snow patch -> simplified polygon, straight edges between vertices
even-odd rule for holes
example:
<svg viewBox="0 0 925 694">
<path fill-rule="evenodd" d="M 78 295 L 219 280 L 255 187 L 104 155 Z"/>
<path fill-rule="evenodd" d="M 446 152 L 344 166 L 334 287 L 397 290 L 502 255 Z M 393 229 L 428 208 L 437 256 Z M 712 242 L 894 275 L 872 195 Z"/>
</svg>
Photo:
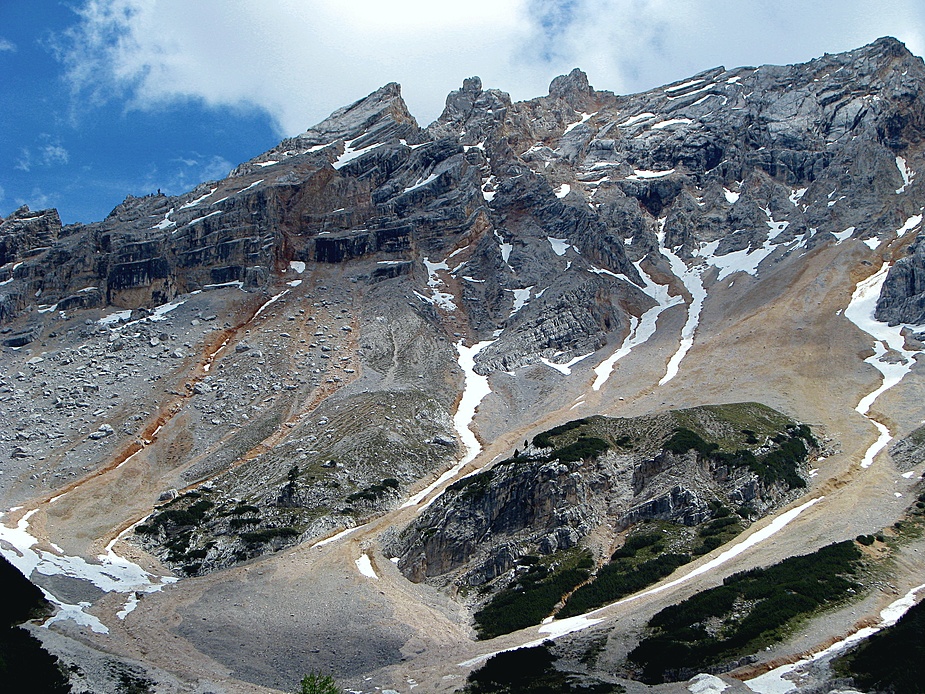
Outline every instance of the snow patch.
<svg viewBox="0 0 925 694">
<path fill-rule="evenodd" d="M 531 297 L 532 286 L 521 289 L 505 290 L 514 293 L 514 299 L 512 309 L 509 318 L 513 316 L 528 303 Z"/>
<path fill-rule="evenodd" d="M 353 140 L 345 142 L 345 150 L 332 165 L 334 169 L 338 170 L 344 167 L 350 162 L 363 156 L 374 149 L 381 146 L 384 143 L 377 143 L 364 148 L 356 149 L 352 148 L 352 144 L 357 138 Z"/>
<path fill-rule="evenodd" d="M 424 178 L 420 179 L 414 184 L 404 189 L 401 194 L 404 194 L 421 188 L 426 186 L 435 180 L 439 177 L 439 173 L 432 173 Z"/>
<path fill-rule="evenodd" d="M 570 184 L 564 183 L 554 192 L 557 198 L 561 199 L 567 196 L 571 190 Z"/>
<path fill-rule="evenodd" d="M 809 188 L 803 187 L 805 188 L 794 189 L 793 188 L 788 198 L 793 205 L 797 207 L 799 202 L 805 194 Z"/>
<path fill-rule="evenodd" d="M 306 263 L 299 261 L 293 261 L 295 260 L 289 262 L 290 269 L 294 270 L 297 274 L 301 274 L 305 271 L 306 267 Z"/>
<path fill-rule="evenodd" d="M 575 128 L 580 125 L 584 123 L 596 114 L 596 112 L 590 114 L 586 113 L 580 113 L 580 120 L 573 123 L 568 126 L 563 133 L 563 136 L 569 133 Z"/>
<path fill-rule="evenodd" d="M 130 319 L 132 311 L 129 309 L 115 312 L 98 320 L 97 323 L 101 325 L 108 326 L 127 321 Z"/>
<path fill-rule="evenodd" d="M 551 245 L 554 253 L 558 256 L 563 256 L 571 245 L 566 239 L 551 237 L 547 237 L 547 239 Z"/>
<path fill-rule="evenodd" d="M 723 189 L 725 198 L 730 204 L 735 204 L 739 199 L 741 194 L 738 192 L 734 192 L 724 187 Z"/>
<path fill-rule="evenodd" d="M 656 117 L 656 114 L 649 112 L 644 112 L 631 117 L 621 123 L 619 123 L 617 127 L 628 127 L 636 124 L 643 121 L 652 119 Z"/>
<path fill-rule="evenodd" d="M 431 297 L 425 300 L 448 311 L 455 311 L 457 308 L 453 300 L 453 295 L 439 290 L 439 286 L 444 286 L 444 282 L 439 278 L 437 273 L 441 270 L 449 271 L 450 269 L 445 260 L 435 264 L 430 261 L 428 257 L 424 257 L 423 262 L 428 273 L 428 286 L 431 290 Z"/>
<path fill-rule="evenodd" d="M 364 553 L 355 561 L 355 563 L 359 571 L 363 576 L 376 580 L 379 578 L 373 567 L 369 556 Z"/>
<path fill-rule="evenodd" d="M 681 362 L 693 345 L 693 340 L 699 321 L 700 314 L 707 295 L 702 280 L 702 268 L 688 268 L 680 257 L 664 246 L 664 231 L 659 231 L 658 236 L 660 253 L 668 259 L 673 273 L 680 279 L 692 297 L 691 303 L 688 308 L 688 317 L 682 329 L 679 348 L 669 361 L 664 375 L 657 385 L 664 385 L 673 379 L 677 374 Z"/>
<path fill-rule="evenodd" d="M 841 232 L 830 232 L 837 240 L 836 246 L 844 241 L 852 236 L 856 229 L 854 226 L 848 228 Z"/>
<path fill-rule="evenodd" d="M 430 485 L 410 498 L 403 504 L 402 508 L 414 506 L 420 503 L 434 490 L 442 484 L 456 476 L 463 467 L 476 458 L 481 450 L 481 445 L 470 426 L 476 410 L 482 401 L 491 391 L 487 376 L 482 376 L 474 371 L 476 355 L 495 341 L 493 340 L 483 341 L 467 348 L 461 339 L 455 346 L 459 355 L 458 363 L 464 374 L 464 389 L 453 420 L 455 428 L 467 452 L 459 462 Z"/>
<path fill-rule="evenodd" d="M 628 180 L 640 180 L 658 178 L 670 175 L 675 172 L 674 168 L 668 170 L 660 171 L 643 170 L 635 169 L 634 173 L 625 177 Z"/>
<path fill-rule="evenodd" d="M 575 357 L 565 364 L 561 364 L 555 363 L 544 357 L 540 357 L 540 361 L 544 364 L 554 369 L 567 376 L 571 374 L 572 367 L 578 363 L 591 356 L 594 353 L 589 353 Z"/>
<path fill-rule="evenodd" d="M 896 164 L 903 180 L 903 185 L 898 189 L 895 190 L 896 194 L 902 194 L 906 189 L 912 183 L 915 176 L 915 172 L 908 168 L 905 158 L 898 156 L 896 158 Z"/>
<path fill-rule="evenodd" d="M 925 351 L 905 350 L 905 340 L 902 334 L 903 329 L 910 326 L 901 325 L 891 326 L 874 318 L 877 302 L 890 267 L 886 261 L 877 272 L 857 284 L 844 315 L 860 329 L 874 338 L 874 355 L 864 360 L 883 374 L 880 387 L 862 398 L 855 409 L 875 426 L 879 433 L 878 439 L 869 447 L 861 463 L 864 468 L 869 467 L 878 453 L 893 439 L 887 427 L 869 416 L 869 410 L 880 395 L 899 383 L 911 370 L 915 362 L 915 356 Z"/>
<path fill-rule="evenodd" d="M 676 118 L 662 121 L 652 125 L 650 128 L 654 130 L 658 129 L 662 129 L 677 125 L 688 124 L 693 123 L 693 120 L 686 118 Z"/>
<path fill-rule="evenodd" d="M 657 318 L 664 310 L 683 301 L 682 296 L 668 296 L 669 285 L 659 285 L 642 269 L 641 262 L 633 263 L 644 282 L 643 291 L 657 302 L 655 306 L 649 309 L 638 320 L 635 316 L 631 316 L 630 330 L 620 347 L 609 357 L 596 367 L 594 371 L 597 376 L 592 386 L 593 390 L 598 391 L 607 381 L 611 375 L 617 361 L 631 353 L 632 349 L 644 343 L 655 333 Z"/>
<path fill-rule="evenodd" d="M 116 592 L 130 595 L 124 607 L 117 615 L 121 620 L 132 610 L 137 602 L 136 593 L 152 593 L 162 590 L 165 585 L 176 582 L 176 578 L 160 576 L 146 572 L 139 566 L 116 554 L 113 549 L 118 537 L 108 544 L 105 555 L 97 556 L 98 563 L 91 563 L 81 557 L 67 556 L 54 544 L 52 552 L 37 549 L 38 539 L 29 533 L 29 520 L 38 510 L 34 509 L 23 516 L 14 529 L 0 522 L 0 550 L 4 557 L 28 578 L 35 571 L 45 576 L 61 575 L 89 582 L 105 593 Z M 41 626 L 47 627 L 56 622 L 71 620 L 98 633 L 109 633 L 108 627 L 97 617 L 85 611 L 92 606 L 90 602 L 66 603 L 47 590 L 43 589 L 46 598 L 60 610 Z M 0 513 L 0 520 L 6 514 Z"/>
<path fill-rule="evenodd" d="M 911 217 L 907 219 L 903 226 L 896 230 L 897 237 L 902 237 L 906 232 L 913 230 L 922 223 L 923 215 L 919 214 Z"/>
<path fill-rule="evenodd" d="M 213 188 L 207 193 L 191 201 L 180 206 L 179 210 L 187 209 L 193 207 L 197 205 L 207 198 L 211 196 L 218 188 Z"/>
</svg>

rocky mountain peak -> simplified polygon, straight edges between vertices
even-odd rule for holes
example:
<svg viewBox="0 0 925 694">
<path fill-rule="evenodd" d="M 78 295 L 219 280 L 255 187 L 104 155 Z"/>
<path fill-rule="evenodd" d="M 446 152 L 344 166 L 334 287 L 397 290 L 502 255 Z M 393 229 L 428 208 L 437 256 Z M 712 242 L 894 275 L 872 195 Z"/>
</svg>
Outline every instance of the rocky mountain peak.
<svg viewBox="0 0 925 694">
<path fill-rule="evenodd" d="M 464 80 L 462 87 L 453 91 L 447 96 L 445 108 L 438 119 L 428 127 L 429 134 L 436 139 L 447 137 L 459 137 L 464 144 L 477 144 L 484 141 L 494 124 L 502 122 L 512 104 L 509 94 L 496 89 L 483 90 L 481 80 L 477 75 Z"/>
<path fill-rule="evenodd" d="M 562 99 L 577 111 L 584 111 L 590 104 L 593 98 L 594 90 L 590 85 L 586 73 L 576 67 L 569 74 L 558 76 L 551 81 L 549 88 L 549 96 Z"/>
</svg>

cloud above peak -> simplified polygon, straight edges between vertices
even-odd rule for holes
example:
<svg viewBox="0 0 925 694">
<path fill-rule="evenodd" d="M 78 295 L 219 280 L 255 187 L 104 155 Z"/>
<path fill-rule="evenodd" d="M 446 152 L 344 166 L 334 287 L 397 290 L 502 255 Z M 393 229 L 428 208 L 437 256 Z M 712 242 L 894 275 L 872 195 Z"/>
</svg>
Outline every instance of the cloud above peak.
<svg viewBox="0 0 925 694">
<path fill-rule="evenodd" d="M 400 82 L 410 109 L 424 125 L 440 113 L 446 94 L 470 75 L 480 75 L 485 85 L 509 91 L 516 100 L 544 94 L 551 79 L 578 65 L 587 72 L 594 87 L 620 92 L 637 91 L 675 80 L 713 66 L 794 62 L 863 45 L 882 35 L 895 35 L 919 55 L 925 50 L 925 10 L 917 0 L 898 0 L 887 5 L 869 0 L 823 0 L 808 5 L 794 0 L 747 4 L 725 0 L 475 0 L 440 5 L 422 0 L 358 0 L 348 3 L 332 0 L 197 0 L 85 0 L 77 7 L 78 21 L 56 44 L 70 84 L 81 101 L 123 98 L 129 108 L 156 109 L 186 99 L 217 107 L 258 107 L 271 115 L 281 135 L 298 134 L 336 109 L 392 81 Z"/>
</svg>

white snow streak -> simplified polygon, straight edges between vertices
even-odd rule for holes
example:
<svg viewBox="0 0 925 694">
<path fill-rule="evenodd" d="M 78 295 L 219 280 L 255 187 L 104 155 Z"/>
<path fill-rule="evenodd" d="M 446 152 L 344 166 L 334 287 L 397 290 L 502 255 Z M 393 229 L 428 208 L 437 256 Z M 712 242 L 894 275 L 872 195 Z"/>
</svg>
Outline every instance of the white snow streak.
<svg viewBox="0 0 925 694">
<path fill-rule="evenodd" d="M 617 361 L 631 353 L 632 349 L 646 342 L 655 333 L 658 315 L 666 309 L 684 301 L 680 295 L 668 296 L 668 285 L 658 285 L 642 268 L 640 262 L 634 264 L 645 284 L 643 291 L 657 302 L 655 306 L 649 309 L 638 319 L 632 315 L 630 330 L 620 347 L 609 357 L 596 367 L 594 371 L 597 376 L 592 386 L 593 390 L 598 391 L 607 381 L 611 375 Z"/>
<path fill-rule="evenodd" d="M 656 117 L 656 114 L 649 112 L 644 112 L 631 117 L 621 123 L 619 123 L 617 127 L 628 127 L 636 124 L 643 121 L 651 119 Z"/>
<path fill-rule="evenodd" d="M 461 339 L 455 346 L 459 354 L 458 363 L 464 374 L 464 389 L 456 412 L 453 419 L 454 427 L 466 449 L 466 454 L 454 467 L 444 473 L 428 487 L 414 495 L 403 504 L 403 509 L 420 503 L 435 489 L 445 482 L 453 478 L 467 464 L 476 458 L 481 450 L 481 444 L 469 427 L 481 402 L 491 391 L 487 377 L 476 373 L 474 369 L 476 355 L 495 341 L 493 340 L 479 342 L 471 347 L 466 347 Z"/>
<path fill-rule="evenodd" d="M 338 170 L 344 167 L 350 162 L 363 156 L 374 149 L 382 145 L 384 143 L 377 143 L 364 148 L 355 149 L 351 146 L 355 140 L 345 142 L 345 150 L 332 165 L 334 169 Z"/>
<path fill-rule="evenodd" d="M 667 176 L 675 172 L 673 167 L 672 169 L 661 171 L 644 170 L 634 169 L 634 173 L 625 177 L 628 180 L 639 180 L 657 178 Z"/>
<path fill-rule="evenodd" d="M 596 112 L 590 114 L 586 113 L 580 113 L 580 120 L 573 123 L 568 126 L 563 133 L 563 136 L 569 133 L 575 128 L 580 125 L 584 123 L 596 114 Z"/>
<path fill-rule="evenodd" d="M 700 315 L 706 295 L 702 280 L 702 268 L 688 268 L 680 257 L 664 246 L 664 232 L 659 232 L 658 236 L 660 252 L 668 259 L 673 273 L 680 279 L 690 294 L 692 299 L 688 309 L 688 317 L 682 329 L 679 348 L 669 361 L 664 375 L 657 385 L 664 385 L 676 376 L 681 362 L 693 345 L 694 334 L 699 323 Z"/>
<path fill-rule="evenodd" d="M 911 370 L 915 362 L 914 357 L 924 352 L 907 350 L 902 332 L 904 325 L 891 326 L 875 319 L 876 304 L 890 267 L 886 261 L 877 272 L 858 283 L 844 315 L 859 328 L 873 337 L 875 354 L 864 361 L 880 371 L 883 377 L 880 387 L 862 398 L 855 409 L 869 420 L 879 431 L 878 439 L 868 449 L 861 463 L 862 468 L 869 467 L 878 453 L 888 444 L 892 437 L 887 427 L 872 418 L 868 413 L 871 407 L 880 395 L 900 382 Z"/>
<path fill-rule="evenodd" d="M 662 121 L 652 125 L 651 128 L 652 130 L 667 128 L 676 125 L 689 124 L 694 122 L 688 118 L 677 118 L 675 119 L 670 119 Z"/>
<path fill-rule="evenodd" d="M 439 173 L 431 173 L 430 175 L 424 178 L 420 179 L 414 184 L 404 189 L 401 194 L 404 194 L 421 188 L 426 186 L 435 180 L 439 177 Z"/>
<path fill-rule="evenodd" d="M 593 354 L 592 352 L 587 354 L 575 357 L 565 364 L 561 364 L 555 363 L 544 357 L 540 357 L 540 361 L 544 364 L 554 369 L 567 376 L 571 374 L 571 368 L 575 365 Z"/>
</svg>

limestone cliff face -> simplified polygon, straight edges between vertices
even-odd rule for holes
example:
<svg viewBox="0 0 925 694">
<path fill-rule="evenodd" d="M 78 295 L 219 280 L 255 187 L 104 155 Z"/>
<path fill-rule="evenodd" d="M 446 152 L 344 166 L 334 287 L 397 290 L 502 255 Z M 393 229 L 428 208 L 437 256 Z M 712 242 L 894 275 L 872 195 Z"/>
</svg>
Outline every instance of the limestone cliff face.
<svg viewBox="0 0 925 694">
<path fill-rule="evenodd" d="M 0 224 L 0 320 L 39 309 L 113 305 L 125 308 L 162 303 L 182 293 L 232 281 L 252 290 L 263 289 L 294 261 L 320 265 L 375 260 L 382 267 L 358 274 L 401 287 L 396 296 L 416 296 L 417 310 L 450 333 L 465 327 L 474 341 L 504 331 L 498 341 L 478 356 L 480 372 L 549 360 L 561 363 L 625 337 L 633 320 L 654 304 L 644 272 L 670 278 L 663 251 L 672 251 L 690 263 L 723 268 L 744 258 L 751 274 L 767 271 L 777 259 L 849 236 L 874 246 L 893 238 L 925 207 L 925 195 L 915 173 L 925 162 L 925 66 L 894 39 L 882 39 L 866 47 L 794 66 L 708 70 L 680 83 L 628 96 L 594 89 L 580 69 L 554 79 L 546 96 L 519 103 L 473 76 L 448 96 L 443 114 L 427 128 L 418 127 L 394 82 L 339 110 L 318 125 L 237 167 L 228 177 L 177 197 L 129 197 L 102 222 L 62 228 L 55 212 L 18 211 Z M 878 314 L 893 322 L 921 320 L 920 252 L 893 268 Z"/>
</svg>

